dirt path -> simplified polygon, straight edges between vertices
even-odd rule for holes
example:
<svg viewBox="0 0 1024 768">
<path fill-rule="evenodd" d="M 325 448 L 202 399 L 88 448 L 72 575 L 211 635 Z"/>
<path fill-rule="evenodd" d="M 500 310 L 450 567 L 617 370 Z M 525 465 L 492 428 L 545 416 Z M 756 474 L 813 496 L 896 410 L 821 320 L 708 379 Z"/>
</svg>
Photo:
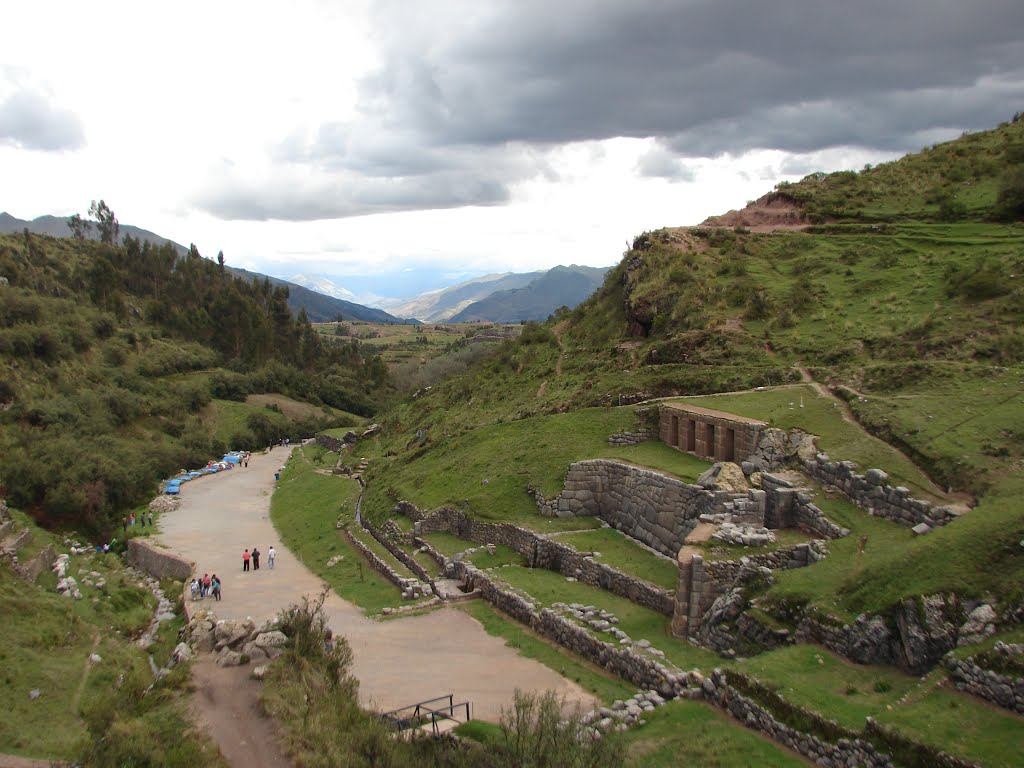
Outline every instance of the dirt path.
<svg viewBox="0 0 1024 768">
<path fill-rule="evenodd" d="M 860 424 L 852 410 L 846 402 L 832 393 L 830 389 L 815 380 L 808 369 L 801 366 L 796 366 L 803 382 L 809 385 L 821 396 L 837 405 L 842 418 L 873 439 L 880 440 L 872 435 Z M 918 467 L 925 485 L 925 490 L 943 503 L 957 505 L 967 504 L 973 506 L 974 498 L 965 493 L 948 493 L 934 482 L 923 470 Z M 890 448 L 900 454 L 912 464 L 917 466 L 912 458 L 908 456 L 896 446 L 889 443 L 884 443 Z"/>
<path fill-rule="evenodd" d="M 191 707 L 194 721 L 212 736 L 230 765 L 248 768 L 289 768 L 291 764 L 280 748 L 273 723 L 264 716 L 258 703 L 260 683 L 250 679 L 248 667 L 220 667 L 215 664 L 212 656 L 203 655 L 192 664 L 192 675 L 195 686 Z"/>
<path fill-rule="evenodd" d="M 330 592 L 324 605 L 332 629 L 347 638 L 354 652 L 354 673 L 360 682 L 360 699 L 364 706 L 382 711 L 451 693 L 460 701 L 471 701 L 475 718 L 496 722 L 518 688 L 535 691 L 553 689 L 568 700 L 588 708 L 596 703 L 587 692 L 535 661 L 521 657 L 464 612 L 448 607 L 412 617 L 377 621 L 365 618 L 357 607 Z M 223 600 L 211 606 L 220 618 L 243 619 L 250 615 L 258 624 L 306 595 L 314 597 L 322 590 L 322 582 L 282 544 L 268 517 L 275 472 L 287 458 L 287 450 L 278 447 L 268 454 L 253 455 L 249 467 L 209 476 L 182 486 L 181 508 L 160 518 L 158 542 L 196 562 L 198 574 L 215 573 L 223 580 Z M 262 569 L 243 574 L 241 551 L 256 546 L 265 554 Z M 266 568 L 265 553 L 272 543 L 278 553 L 275 570 Z"/>
</svg>

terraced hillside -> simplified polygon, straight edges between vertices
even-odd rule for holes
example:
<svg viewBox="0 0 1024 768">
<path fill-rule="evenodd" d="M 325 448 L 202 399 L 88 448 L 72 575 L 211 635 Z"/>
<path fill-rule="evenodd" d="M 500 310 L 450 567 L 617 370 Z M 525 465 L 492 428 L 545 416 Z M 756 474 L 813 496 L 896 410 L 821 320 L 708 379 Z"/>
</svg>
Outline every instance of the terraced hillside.
<svg viewBox="0 0 1024 768">
<path fill-rule="evenodd" d="M 744 689 L 777 716 L 821 734 L 813 715 L 821 715 L 900 755 L 899 764 L 928 764 L 865 726 L 865 716 L 925 745 L 986 765 L 1009 765 L 1024 739 L 1017 716 L 958 693 L 933 648 L 924 681 L 889 667 L 851 666 L 844 653 L 807 645 L 830 627 L 841 635 L 856 619 L 900 630 L 903 615 L 917 610 L 929 643 L 957 643 L 957 628 L 982 606 L 995 617 L 984 630 L 1011 640 L 1017 636 L 1024 576 L 1024 472 L 1024 286 L 1024 234 L 1014 204 L 1024 151 L 1024 122 L 1018 120 L 872 169 L 807 178 L 751 205 L 785 210 L 784 225 L 750 227 L 731 219 L 640 234 L 593 298 L 556 322 L 532 326 L 468 372 L 378 416 L 383 429 L 353 447 L 351 456 L 369 460 L 362 513 L 379 526 L 395 515 L 398 500 L 412 502 L 423 513 L 447 506 L 474 523 L 460 524 L 463 531 L 487 530 L 483 524 L 512 523 L 551 540 L 577 541 L 577 550 L 659 582 L 657 559 L 639 566 L 626 554 L 570 531 L 600 528 L 596 519 L 542 517 L 536 499 L 556 496 L 571 462 L 598 457 L 642 465 L 689 483 L 709 465 L 654 440 L 627 447 L 608 445 L 612 434 L 655 429 L 658 398 L 676 398 L 811 433 L 833 460 L 852 459 L 862 472 L 877 466 L 918 497 L 971 510 L 922 538 L 895 523 L 872 516 L 833 491 L 806 481 L 816 505 L 851 535 L 828 544 L 828 557 L 811 567 L 783 571 L 742 592 L 745 616 L 784 641 L 780 648 L 745 646 L 728 662 L 672 636 L 667 617 L 642 619 L 606 591 L 501 557 L 483 568 L 538 610 L 558 604 L 590 605 L 616 616 L 633 641 L 639 631 L 680 668 L 722 665 L 754 675 L 767 687 Z M 710 543 L 698 545 L 709 562 L 759 552 Z M 431 534 L 423 539 L 450 558 L 461 545 Z M 940 642 L 939 622 L 953 628 Z"/>
</svg>

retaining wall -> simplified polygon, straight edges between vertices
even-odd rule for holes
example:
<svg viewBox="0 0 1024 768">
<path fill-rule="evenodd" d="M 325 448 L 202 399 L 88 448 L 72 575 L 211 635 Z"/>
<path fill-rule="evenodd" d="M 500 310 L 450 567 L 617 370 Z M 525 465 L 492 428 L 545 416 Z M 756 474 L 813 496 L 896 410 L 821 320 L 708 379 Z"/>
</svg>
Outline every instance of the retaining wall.
<svg viewBox="0 0 1024 768">
<path fill-rule="evenodd" d="M 799 460 L 799 464 L 806 473 L 823 484 L 841 491 L 856 504 L 874 515 L 882 517 L 910 526 L 926 523 L 930 527 L 942 526 L 958 517 L 959 513 L 947 507 L 933 506 L 930 502 L 911 498 L 909 489 L 901 486 L 894 487 L 888 483 L 888 475 L 880 469 L 870 469 L 863 475 L 857 473 L 855 463 L 848 461 L 832 462 L 826 453 L 820 453 L 813 459 Z"/>
<path fill-rule="evenodd" d="M 181 580 L 190 579 L 195 568 L 195 563 L 163 549 L 158 548 L 140 538 L 130 538 L 127 543 L 127 562 L 131 565 L 158 579 L 167 578 Z"/>
<path fill-rule="evenodd" d="M 946 667 L 957 684 L 957 688 L 977 696 L 999 706 L 1019 714 L 1024 714 L 1024 679 L 986 669 L 977 664 L 974 658 L 958 659 L 952 656 L 946 656 Z"/>
<path fill-rule="evenodd" d="M 652 470 L 605 459 L 596 459 L 572 463 L 566 475 L 563 488 L 559 496 L 548 501 L 534 489 L 534 497 L 542 514 L 561 517 L 596 516 L 635 539 L 670 557 L 676 556 L 685 538 L 696 525 L 700 515 L 712 513 L 730 498 L 729 494 L 717 493 Z"/>
<path fill-rule="evenodd" d="M 370 564 L 373 568 L 401 590 L 403 599 L 414 599 L 421 596 L 427 592 L 429 587 L 416 579 L 402 577 L 375 553 L 349 531 L 346 529 L 342 529 L 347 540 Z"/>
<path fill-rule="evenodd" d="M 316 433 L 315 438 L 316 443 L 326 448 L 330 451 L 339 453 L 347 449 L 349 444 L 345 443 L 342 439 L 324 434 Z"/>
<path fill-rule="evenodd" d="M 849 530 L 837 525 L 828 519 L 822 511 L 812 503 L 810 495 L 804 490 L 796 488 L 789 481 L 769 473 L 763 473 L 761 484 L 767 496 L 764 523 L 765 527 L 774 529 L 787 528 L 797 528 L 814 534 L 824 539 L 842 538 L 849 534 Z"/>
<path fill-rule="evenodd" d="M 673 593 L 599 562 L 566 545 L 511 524 L 491 524 L 470 519 L 464 513 L 447 508 L 440 509 L 426 516 L 406 501 L 396 506 L 396 511 L 409 515 L 415 520 L 415 533 L 419 536 L 433 532 L 447 532 L 476 543 L 505 544 L 525 557 L 528 566 L 556 571 L 592 586 L 600 588 L 671 617 L 674 609 Z"/>
<path fill-rule="evenodd" d="M 434 581 L 424 568 L 418 562 L 399 547 L 394 544 L 378 529 L 364 517 L 360 516 L 360 522 L 363 528 L 368 531 L 373 538 L 384 547 L 423 582 L 429 585 L 432 591 L 437 595 L 437 589 Z"/>
<path fill-rule="evenodd" d="M 679 577 L 675 594 L 672 628 L 672 633 L 679 637 L 693 637 L 699 631 L 702 619 L 717 599 L 731 591 L 744 567 L 764 567 L 774 570 L 806 567 L 825 557 L 824 543 L 816 541 L 779 549 L 774 552 L 745 557 L 740 560 L 705 562 L 702 555 L 694 554 L 679 560 Z"/>
</svg>

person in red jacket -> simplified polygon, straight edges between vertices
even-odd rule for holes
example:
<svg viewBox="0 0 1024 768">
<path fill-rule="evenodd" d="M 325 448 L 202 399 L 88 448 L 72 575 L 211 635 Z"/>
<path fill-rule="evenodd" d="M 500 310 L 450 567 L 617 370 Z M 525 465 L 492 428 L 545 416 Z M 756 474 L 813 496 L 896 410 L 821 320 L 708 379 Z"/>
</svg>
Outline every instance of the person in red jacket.
<svg viewBox="0 0 1024 768">
<path fill-rule="evenodd" d="M 248 572 L 250 565 L 250 553 L 247 547 L 244 551 L 242 558 L 243 558 L 243 572 Z"/>
</svg>

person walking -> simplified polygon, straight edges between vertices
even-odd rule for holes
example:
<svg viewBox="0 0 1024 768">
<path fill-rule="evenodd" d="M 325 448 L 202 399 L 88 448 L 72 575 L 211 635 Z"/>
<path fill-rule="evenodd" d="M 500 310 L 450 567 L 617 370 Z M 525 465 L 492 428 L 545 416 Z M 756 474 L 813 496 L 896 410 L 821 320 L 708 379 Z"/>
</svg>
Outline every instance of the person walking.
<svg viewBox="0 0 1024 768">
<path fill-rule="evenodd" d="M 221 601 L 221 583 L 219 579 L 216 574 L 213 574 L 211 581 L 212 591 L 215 601 Z"/>
<path fill-rule="evenodd" d="M 212 582 L 211 578 L 208 574 L 204 574 L 203 584 L 203 588 L 202 592 L 204 597 L 209 595 L 211 591 Z"/>
<path fill-rule="evenodd" d="M 135 527 L 136 523 L 136 519 L 133 511 L 129 516 L 129 523 L 131 527 Z"/>
<path fill-rule="evenodd" d="M 254 570 L 259 570 L 259 564 L 260 554 L 258 548 L 254 547 L 251 554 L 252 555 L 253 567 Z"/>
<path fill-rule="evenodd" d="M 242 558 L 243 558 L 243 572 L 248 572 L 250 568 L 250 559 L 251 555 L 247 547 L 244 551 Z"/>
<path fill-rule="evenodd" d="M 122 525 L 125 538 L 127 535 L 128 520 L 127 516 L 123 516 L 122 521 Z"/>
<path fill-rule="evenodd" d="M 148 520 L 150 527 L 153 527 L 153 513 L 151 510 L 148 514 Z"/>
<path fill-rule="evenodd" d="M 275 549 L 272 544 L 268 550 L 267 556 L 267 560 L 269 569 L 274 569 L 275 565 L 276 557 L 276 553 Z"/>
</svg>

